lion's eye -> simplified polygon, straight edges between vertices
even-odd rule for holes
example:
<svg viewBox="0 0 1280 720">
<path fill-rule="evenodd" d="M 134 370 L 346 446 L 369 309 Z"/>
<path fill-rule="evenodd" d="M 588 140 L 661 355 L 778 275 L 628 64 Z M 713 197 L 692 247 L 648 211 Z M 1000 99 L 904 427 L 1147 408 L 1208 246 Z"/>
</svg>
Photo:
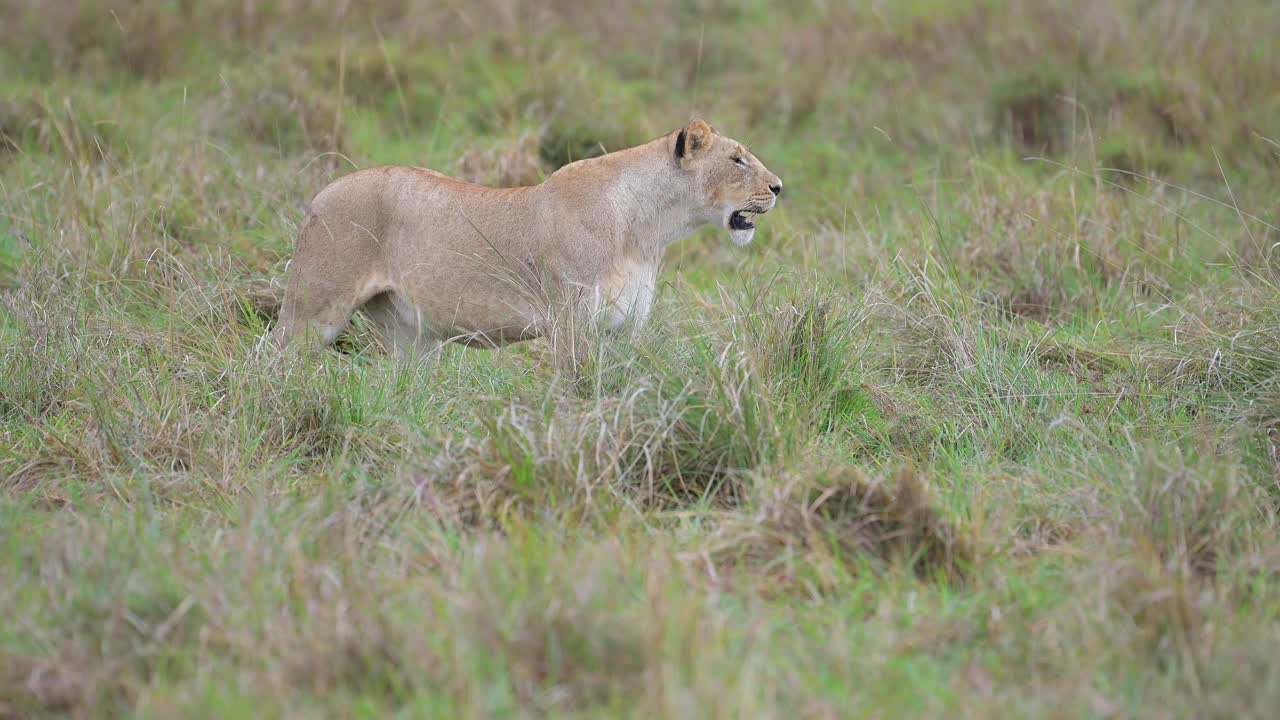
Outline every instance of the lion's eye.
<svg viewBox="0 0 1280 720">
<path fill-rule="evenodd" d="M 739 156 L 732 158 L 735 163 L 743 167 L 747 167 L 747 163 L 744 158 Z"/>
</svg>

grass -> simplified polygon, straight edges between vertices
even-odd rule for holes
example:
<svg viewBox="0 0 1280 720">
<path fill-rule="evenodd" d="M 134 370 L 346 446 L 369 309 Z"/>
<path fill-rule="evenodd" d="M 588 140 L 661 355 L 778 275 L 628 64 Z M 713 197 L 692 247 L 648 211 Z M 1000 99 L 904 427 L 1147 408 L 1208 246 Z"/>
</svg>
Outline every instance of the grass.
<svg viewBox="0 0 1280 720">
<path fill-rule="evenodd" d="M 1177 2 L 983 0 L 882 3 L 434 3 L 320 4 L 220 0 L 204 4 L 0 1 L 0 379 L 0 717 L 782 717 L 1269 717 L 1280 697 L 1280 289 L 1275 207 L 1280 9 L 1252 0 L 1217 8 Z M 334 351 L 276 360 L 258 346 L 278 310 L 285 264 L 307 200 L 335 176 L 376 163 L 422 164 L 491 183 L 535 182 L 563 162 L 641 141 L 682 124 L 695 112 L 749 145 L 786 181 L 789 194 L 743 250 L 710 230 L 671 249 L 653 322 L 639 338 L 587 337 L 569 366 L 542 341 L 493 352 L 452 348 L 431 367 L 397 364 L 359 321 Z"/>
</svg>

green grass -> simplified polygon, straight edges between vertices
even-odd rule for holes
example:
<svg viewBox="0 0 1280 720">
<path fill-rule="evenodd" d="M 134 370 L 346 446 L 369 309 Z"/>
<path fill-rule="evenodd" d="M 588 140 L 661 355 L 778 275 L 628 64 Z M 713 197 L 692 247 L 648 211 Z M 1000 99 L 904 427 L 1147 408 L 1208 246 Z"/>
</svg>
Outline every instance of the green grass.
<svg viewBox="0 0 1280 720">
<path fill-rule="evenodd" d="M 344 13 L 295 2 L 0 3 L 0 401 L 0 717 L 1270 717 L 1280 693 L 1280 281 L 1274 191 L 1280 175 L 1278 8 L 1253 0 L 1212 7 L 1177 2 L 984 0 L 854 4 L 702 3 L 356 3 Z M 335 176 L 376 163 L 422 164 L 489 183 L 534 182 L 568 160 L 648 140 L 698 114 L 747 144 L 786 181 L 789 193 L 743 250 L 710 230 L 670 249 L 653 322 L 639 338 L 590 337 L 573 365 L 539 341 L 494 352 L 451 348 L 432 366 L 406 366 L 385 355 L 361 321 L 334 351 L 280 359 L 258 347 L 279 306 L 285 264 L 307 200 Z"/>
</svg>

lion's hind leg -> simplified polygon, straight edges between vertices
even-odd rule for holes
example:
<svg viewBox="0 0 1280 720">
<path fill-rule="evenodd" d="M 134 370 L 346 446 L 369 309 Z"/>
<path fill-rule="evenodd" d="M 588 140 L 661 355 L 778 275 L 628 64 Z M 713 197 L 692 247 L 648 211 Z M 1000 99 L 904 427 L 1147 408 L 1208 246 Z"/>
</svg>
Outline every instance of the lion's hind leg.
<svg viewBox="0 0 1280 720">
<path fill-rule="evenodd" d="M 435 334 L 425 327 L 421 327 L 409 304 L 399 300 L 393 291 L 386 291 L 373 296 L 364 304 L 363 309 L 378 329 L 384 343 L 398 358 L 419 361 L 425 360 L 441 346 L 442 342 Z"/>
<path fill-rule="evenodd" d="M 319 281 L 310 281 L 303 267 L 292 273 L 287 287 L 278 325 L 273 332 L 276 343 L 282 347 L 302 337 L 320 347 L 330 345 L 347 327 L 354 312 L 371 298 L 385 291 L 385 284 L 366 277 L 340 277 L 328 276 Z"/>
</svg>

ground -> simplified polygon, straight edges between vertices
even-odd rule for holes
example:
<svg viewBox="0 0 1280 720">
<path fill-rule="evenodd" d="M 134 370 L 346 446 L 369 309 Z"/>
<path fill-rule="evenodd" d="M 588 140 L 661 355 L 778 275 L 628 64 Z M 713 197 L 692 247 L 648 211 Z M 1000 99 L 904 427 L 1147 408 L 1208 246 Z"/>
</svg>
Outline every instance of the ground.
<svg viewBox="0 0 1280 720">
<path fill-rule="evenodd" d="M 541 2 L 139 2 L 0 0 L 0 506 L 0 717 L 1213 717 L 1268 717 L 1280 703 L 1280 267 L 1275 198 L 1280 172 L 1280 5 L 1259 0 L 1022 0 Z M 385 353 L 362 321 L 331 351 L 275 359 L 258 346 L 279 306 L 284 270 L 307 201 L 334 176 L 379 163 L 417 164 L 491 183 L 535 182 L 562 163 L 667 133 L 697 114 L 746 144 L 786 182 L 787 194 L 744 250 L 711 229 L 671 249 L 651 326 L 636 339 L 577 333 L 497 351 L 451 348 L 431 367 L 410 366 Z"/>
</svg>

